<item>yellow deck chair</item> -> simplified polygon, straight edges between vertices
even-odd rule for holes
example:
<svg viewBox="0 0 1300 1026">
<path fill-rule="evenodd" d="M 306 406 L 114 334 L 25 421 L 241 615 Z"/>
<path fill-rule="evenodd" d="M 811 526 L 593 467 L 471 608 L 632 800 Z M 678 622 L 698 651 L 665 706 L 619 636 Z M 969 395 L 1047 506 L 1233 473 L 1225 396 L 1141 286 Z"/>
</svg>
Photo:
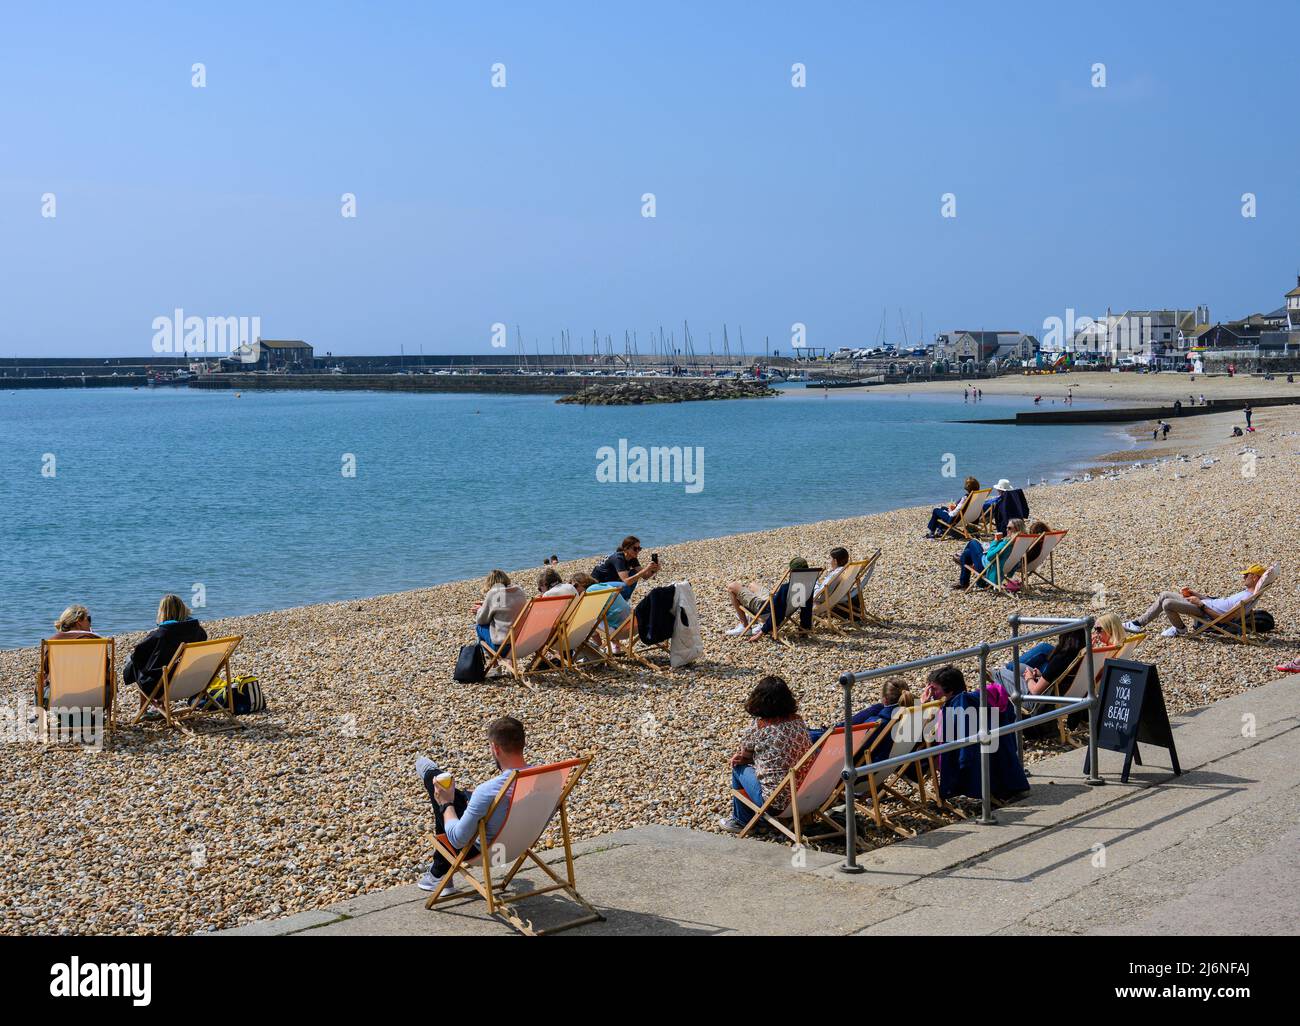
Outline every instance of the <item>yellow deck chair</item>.
<svg viewBox="0 0 1300 1026">
<path fill-rule="evenodd" d="M 442 895 L 449 881 L 458 874 L 486 901 L 489 915 L 500 916 L 527 936 L 549 934 L 605 919 L 577 892 L 567 812 L 567 798 L 591 762 L 591 756 L 513 771 L 478 825 L 477 843 L 458 851 L 451 848 L 444 834 L 435 838 L 434 847 L 452 866 L 426 902 L 426 909 L 464 896 L 460 894 Z M 562 889 L 587 914 L 561 924 L 540 930 L 521 918 L 512 906 L 528 898 Z M 565 857 L 565 879 L 561 879 L 533 850 L 558 810 Z M 501 895 L 528 859 L 553 882 L 521 894 Z M 504 801 L 506 808 L 505 822 L 490 839 L 487 835 L 487 824 Z M 482 881 L 469 870 L 473 867 L 481 868 Z M 490 856 L 485 862 L 480 855 L 486 850 Z"/>
<path fill-rule="evenodd" d="M 1277 563 L 1268 568 L 1261 577 L 1253 594 L 1239 602 L 1231 609 L 1213 618 L 1186 614 L 1197 621 L 1197 626 L 1187 632 L 1187 638 L 1210 634 L 1225 637 L 1242 644 L 1257 644 L 1251 614 L 1254 607 L 1265 592 L 1276 581 Z"/>
<path fill-rule="evenodd" d="M 556 595 L 552 596 L 536 596 L 530 599 L 516 618 L 501 645 L 494 648 L 487 641 L 479 640 L 489 657 L 485 666 L 485 674 L 498 664 L 506 668 L 517 680 L 526 681 L 526 674 L 542 667 L 561 669 L 563 665 L 558 656 L 551 651 L 559 622 L 575 596 Z"/>
<path fill-rule="evenodd" d="M 139 710 L 131 723 L 138 724 L 151 708 L 158 709 L 169 726 L 179 727 L 183 721 L 200 712 L 224 712 L 234 722 L 233 687 L 225 688 L 227 705 L 205 704 L 202 709 L 186 705 L 176 707 L 176 703 L 187 703 L 192 699 L 204 694 L 221 674 L 228 683 L 232 680 L 229 664 L 230 656 L 242 640 L 242 636 L 228 636 L 199 642 L 182 643 L 164 669 L 162 677 L 149 695 L 141 694 Z"/>
<path fill-rule="evenodd" d="M 612 658 L 605 636 L 609 633 L 607 620 L 608 612 L 618 594 L 615 590 L 608 590 L 581 594 L 575 597 L 557 623 L 552 650 L 559 658 L 562 667 L 581 674 L 585 668 L 608 664 Z"/>
<path fill-rule="evenodd" d="M 984 517 L 983 504 L 991 496 L 992 488 L 975 490 L 967 494 L 954 512 L 953 519 L 944 529 L 940 537 L 945 539 L 952 535 L 967 540 L 979 536 L 980 524 Z"/>
<path fill-rule="evenodd" d="M 874 575 L 882 550 L 878 548 L 865 559 L 847 563 L 831 584 L 827 586 L 814 608 L 814 618 L 837 630 L 844 621 L 852 624 L 867 623 L 884 627 L 885 621 L 866 611 L 865 604 L 865 594 Z"/>
<path fill-rule="evenodd" d="M 87 725 L 106 734 L 112 732 L 115 685 L 115 648 L 113 638 L 42 639 L 40 647 L 35 699 L 37 707 L 46 713 L 45 728 L 55 727 L 61 736 L 67 729 L 83 736 Z"/>
<path fill-rule="evenodd" d="M 787 773 L 760 805 L 755 804 L 743 789 L 733 788 L 732 795 L 755 813 L 738 833 L 739 838 L 747 836 L 761 821 L 777 830 L 796 845 L 844 835 L 845 830 L 825 813 L 843 791 L 844 739 L 845 727 L 840 725 L 824 733 Z M 852 742 L 855 761 L 874 729 L 872 722 L 852 726 Z M 827 829 L 813 836 L 804 830 L 804 820 L 823 825 Z M 772 803 L 784 793 L 789 799 L 782 811 L 774 814 L 771 810 Z"/>
</svg>

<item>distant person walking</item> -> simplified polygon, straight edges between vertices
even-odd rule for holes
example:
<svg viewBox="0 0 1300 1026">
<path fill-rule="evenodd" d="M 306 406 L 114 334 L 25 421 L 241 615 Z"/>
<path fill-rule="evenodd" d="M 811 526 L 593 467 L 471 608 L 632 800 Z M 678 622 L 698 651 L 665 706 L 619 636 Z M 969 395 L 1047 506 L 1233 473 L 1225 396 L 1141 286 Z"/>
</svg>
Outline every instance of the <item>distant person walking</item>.
<svg viewBox="0 0 1300 1026">
<path fill-rule="evenodd" d="M 1161 422 L 1161 429 L 1163 438 L 1167 438 L 1168 435 L 1171 429 L 1171 425 L 1167 422 Z"/>
<path fill-rule="evenodd" d="M 1248 430 L 1252 427 L 1253 409 L 1248 402 L 1244 409 L 1244 413 Z"/>
</svg>

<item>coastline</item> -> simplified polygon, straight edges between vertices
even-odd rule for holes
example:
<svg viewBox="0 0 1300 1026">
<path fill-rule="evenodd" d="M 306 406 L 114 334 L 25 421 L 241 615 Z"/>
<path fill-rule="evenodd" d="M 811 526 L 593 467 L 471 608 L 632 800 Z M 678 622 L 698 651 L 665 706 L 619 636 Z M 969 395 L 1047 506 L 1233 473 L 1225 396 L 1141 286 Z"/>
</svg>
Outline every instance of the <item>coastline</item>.
<svg viewBox="0 0 1300 1026">
<path fill-rule="evenodd" d="M 210 635 L 242 633 L 232 672 L 259 675 L 270 707 L 233 734 L 203 729 L 188 737 L 151 727 L 123 730 L 103 753 L 10 743 L 1 773 L 0 932 L 198 932 L 309 909 L 416 878 L 428 851 L 429 805 L 411 764 L 426 753 L 470 781 L 491 773 L 481 732 L 492 717 L 510 712 L 525 721 L 535 762 L 590 751 L 597 759 L 573 800 L 572 823 L 580 838 L 634 825 L 667 824 L 710 829 L 725 806 L 725 763 L 744 719 L 740 703 L 759 675 L 779 672 L 792 683 L 810 725 L 839 717 L 838 674 L 1005 637 L 1007 615 L 1137 614 L 1159 589 L 1185 582 L 1222 593 L 1235 589 L 1241 564 L 1281 560 L 1281 577 L 1267 604 L 1279 626 L 1260 646 L 1152 637 L 1136 657 L 1158 663 L 1170 712 L 1185 711 L 1273 680 L 1273 664 L 1300 650 L 1300 604 L 1291 565 L 1300 529 L 1275 511 L 1291 508 L 1300 450 L 1300 412 L 1283 407 L 1260 411 L 1256 436 L 1202 446 L 1171 437 L 1166 453 L 1071 483 L 1030 489 L 1031 513 L 1070 531 L 1055 566 L 1061 590 L 1031 589 L 1018 598 L 950 592 L 956 544 L 924 540 L 925 507 L 660 546 L 667 580 L 690 579 L 696 591 L 707 655 L 689 669 L 600 671 L 591 682 L 543 676 L 527 687 L 500 680 L 465 686 L 449 678 L 458 648 L 470 638 L 469 608 L 480 592 L 477 578 L 371 598 L 295 608 L 206 623 Z M 856 556 L 884 548 L 867 605 L 887 626 L 815 636 L 790 648 L 725 639 L 721 631 L 733 621 L 721 588 L 731 578 L 773 584 L 792 555 L 818 560 L 837 543 Z M 36 649 L 0 651 L 3 702 L 14 705 L 30 693 Z M 31 851 L 62 874 L 32 878 Z M 589 557 L 560 564 L 563 575 L 591 568 Z M 1245 449 L 1256 449 L 1253 477 L 1242 474 Z M 513 573 L 531 593 L 537 567 Z M 139 636 L 118 635 L 119 663 Z M 141 781 L 149 788 L 148 812 L 139 810 Z M 158 864 L 175 868 L 157 880 Z"/>
</svg>

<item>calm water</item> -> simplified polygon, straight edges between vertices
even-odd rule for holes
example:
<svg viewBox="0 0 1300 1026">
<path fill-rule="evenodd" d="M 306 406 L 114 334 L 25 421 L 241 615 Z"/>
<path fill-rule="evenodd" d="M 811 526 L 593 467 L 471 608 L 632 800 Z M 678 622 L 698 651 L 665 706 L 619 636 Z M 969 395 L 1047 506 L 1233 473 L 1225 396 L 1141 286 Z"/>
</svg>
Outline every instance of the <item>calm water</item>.
<svg viewBox="0 0 1300 1026">
<path fill-rule="evenodd" d="M 0 391 L 0 648 L 34 644 L 65 605 L 78 600 L 93 609 L 96 629 L 110 633 L 149 626 L 159 595 L 171 590 L 190 600 L 198 583 L 207 591 L 202 619 L 398 591 L 505 568 L 538 566 L 547 553 L 567 558 L 610 551 L 625 533 L 636 532 L 650 550 L 676 541 L 871 512 L 952 498 L 960 484 L 942 476 L 943 453 L 953 453 L 958 477 L 1048 479 L 1087 455 L 1117 447 L 1111 428 L 955 426 L 946 421 L 976 415 L 976 407 L 933 397 L 850 396 L 797 387 L 771 400 L 611 408 L 558 407 L 552 397 L 270 392 L 235 394 L 169 389 Z M 703 447 L 703 489 L 688 493 L 687 484 L 598 483 L 598 449 L 627 445 Z M 1020 399 L 984 401 L 977 414 L 998 417 L 1031 405 Z M 343 476 L 345 453 L 355 457 L 355 476 Z"/>
</svg>

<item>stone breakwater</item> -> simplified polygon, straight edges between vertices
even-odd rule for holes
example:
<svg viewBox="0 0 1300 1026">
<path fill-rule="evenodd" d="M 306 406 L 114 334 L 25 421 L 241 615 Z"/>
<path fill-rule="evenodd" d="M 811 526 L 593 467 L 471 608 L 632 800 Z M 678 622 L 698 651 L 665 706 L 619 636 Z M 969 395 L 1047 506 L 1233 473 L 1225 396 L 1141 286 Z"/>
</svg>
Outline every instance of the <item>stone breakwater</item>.
<svg viewBox="0 0 1300 1026">
<path fill-rule="evenodd" d="M 647 379 L 595 383 L 556 401 L 563 404 L 604 405 L 608 406 L 769 397 L 779 394 L 777 390 L 760 381 L 741 379 L 666 378 L 661 380 Z"/>
<path fill-rule="evenodd" d="M 595 762 L 571 797 L 571 829 L 583 839 L 635 825 L 664 824 L 710 829 L 727 808 L 728 760 L 745 719 L 741 703 L 760 675 L 777 672 L 789 680 L 809 724 L 828 725 L 840 716 L 839 675 L 1008 636 L 1007 615 L 1048 616 L 1141 612 L 1157 591 L 1184 584 L 1221 595 L 1236 589 L 1244 565 L 1281 561 L 1281 573 L 1266 602 L 1278 625 L 1258 646 L 1159 636 L 1160 622 L 1135 656 L 1157 665 L 1170 712 L 1184 712 L 1277 679 L 1273 666 L 1300 653 L 1295 484 L 1300 466 L 1300 410 L 1260 409 L 1250 441 L 1171 444 L 1171 456 L 1077 482 L 1028 489 L 1033 515 L 1070 532 L 1056 554 L 1057 589 L 1035 586 L 1015 597 L 950 592 L 957 544 L 925 540 L 926 507 L 657 547 L 652 523 L 629 525 L 661 555 L 666 581 L 688 579 L 694 584 L 707 654 L 691 668 L 598 670 L 589 680 L 549 676 L 524 686 L 500 679 L 461 685 L 450 679 L 459 647 L 472 638 L 470 607 L 481 595 L 481 580 L 463 580 L 423 590 L 206 623 L 209 635 L 243 634 L 231 670 L 260 676 L 270 707 L 231 733 L 201 722 L 190 736 L 151 725 L 123 728 L 102 752 L 7 739 L 0 762 L 0 934 L 194 933 L 312 909 L 416 880 L 428 863 L 432 812 L 412 763 L 426 753 L 469 783 L 494 774 L 483 731 L 490 719 L 508 712 L 524 721 L 533 763 L 592 752 Z M 857 555 L 884 548 L 866 601 L 885 626 L 814 635 L 789 647 L 724 638 L 734 621 L 723 588 L 730 579 L 775 585 L 793 555 L 821 561 L 835 544 Z M 0 708 L 22 709 L 31 696 L 38 650 L 0 650 Z M 562 552 L 561 575 L 590 570 L 600 554 Z M 1018 475 L 992 455 L 973 470 L 983 479 Z M 118 636 L 118 667 L 140 636 Z M 510 571 L 530 591 L 539 567 Z M 891 814 L 908 827 L 927 828 L 899 806 Z M 892 843 L 893 835 L 866 830 L 868 844 Z M 1104 752 L 1102 772 L 1114 774 L 1119 758 Z M 135 704 L 124 689 L 121 711 Z M 859 708 L 875 698 L 863 688 Z"/>
</svg>

